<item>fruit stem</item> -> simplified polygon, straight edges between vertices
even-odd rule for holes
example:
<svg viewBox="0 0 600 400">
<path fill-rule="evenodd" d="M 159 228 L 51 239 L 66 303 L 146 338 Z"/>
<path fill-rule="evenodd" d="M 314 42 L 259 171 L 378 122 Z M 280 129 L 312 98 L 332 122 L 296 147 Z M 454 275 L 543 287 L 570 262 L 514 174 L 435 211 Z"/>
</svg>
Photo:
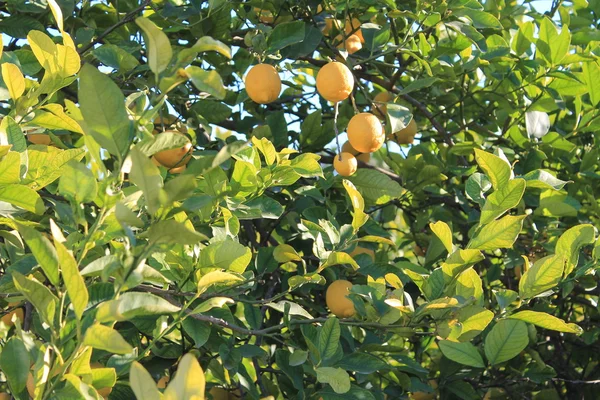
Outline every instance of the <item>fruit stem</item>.
<svg viewBox="0 0 600 400">
<path fill-rule="evenodd" d="M 333 118 L 334 126 L 334 130 L 335 134 L 337 151 L 340 162 L 341 160 L 342 162 L 341 149 L 339 141 L 339 133 L 337 125 L 338 113 L 339 102 L 336 102 L 334 106 L 334 120 Z"/>
</svg>

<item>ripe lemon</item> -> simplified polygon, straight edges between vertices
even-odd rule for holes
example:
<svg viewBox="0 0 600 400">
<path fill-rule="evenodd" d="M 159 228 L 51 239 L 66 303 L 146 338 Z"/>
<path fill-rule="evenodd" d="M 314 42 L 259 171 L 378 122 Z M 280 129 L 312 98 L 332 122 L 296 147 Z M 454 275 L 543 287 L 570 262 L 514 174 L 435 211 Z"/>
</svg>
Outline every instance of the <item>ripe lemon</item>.
<svg viewBox="0 0 600 400">
<path fill-rule="evenodd" d="M 169 172 L 172 174 L 179 174 L 185 171 L 186 169 L 186 165 L 181 165 L 181 166 L 170 169 Z"/>
<path fill-rule="evenodd" d="M 277 99 L 281 90 L 281 80 L 276 70 L 272 65 L 266 64 L 259 64 L 252 67 L 246 76 L 245 80 L 246 90 L 249 97 L 255 102 L 261 104 L 267 104 L 272 102 Z"/>
<path fill-rule="evenodd" d="M 374 261 L 375 257 L 375 251 L 371 249 L 366 248 L 357 246 L 350 254 L 353 258 L 359 255 L 360 254 L 366 254 L 370 256 Z"/>
<path fill-rule="evenodd" d="M 345 33 L 348 34 L 356 34 L 362 44 L 365 42 L 361 29 L 360 30 L 361 22 L 356 18 L 352 18 L 351 20 L 347 18 L 345 25 Z"/>
<path fill-rule="evenodd" d="M 342 152 L 346 152 L 351 154 L 355 156 L 358 161 L 361 161 L 367 163 L 370 161 L 370 153 L 361 153 L 352 147 L 352 146 L 349 141 L 345 142 L 341 149 Z"/>
<path fill-rule="evenodd" d="M 161 165 L 170 168 L 186 165 L 191 159 L 191 155 L 192 143 L 188 142 L 187 144 L 179 148 L 161 151 L 155 154 L 154 157 Z M 179 132 L 173 131 L 177 133 Z"/>
<path fill-rule="evenodd" d="M 347 131 L 349 141 L 353 148 L 363 153 L 370 153 L 378 150 L 383 144 L 385 140 L 385 136 L 383 128 L 378 118 L 372 114 L 368 113 L 359 113 L 350 120 Z"/>
<path fill-rule="evenodd" d="M 393 95 L 386 91 L 377 94 L 373 99 L 374 102 L 378 102 L 387 103 L 393 101 Z M 379 113 L 374 113 L 377 115 L 382 118 L 386 118 L 385 117 L 387 113 L 387 105 L 383 104 L 376 104 L 373 106 L 381 112 Z"/>
<path fill-rule="evenodd" d="M 422 392 L 413 392 L 413 393 L 409 395 L 409 398 L 413 400 L 434 400 L 436 397 L 436 395 L 432 393 Z"/>
<path fill-rule="evenodd" d="M 322 67 L 317 74 L 316 85 L 318 91 L 322 97 L 331 102 L 337 102 L 345 100 L 349 96 L 353 89 L 354 85 L 354 78 L 348 67 L 344 64 L 334 61 L 335 62 L 330 62 Z"/>
<path fill-rule="evenodd" d="M 29 134 L 28 133 L 27 138 L 31 143 L 41 145 L 49 145 L 53 142 L 52 141 L 49 135 L 45 134 Z"/>
<path fill-rule="evenodd" d="M 354 303 L 346 296 L 349 294 L 352 283 L 346 280 L 336 280 L 330 284 L 326 292 L 326 303 L 331 312 L 338 317 L 342 318 L 354 316 L 355 312 Z"/>
<path fill-rule="evenodd" d="M 362 48 L 362 45 L 359 36 L 355 34 L 352 34 L 344 41 L 338 45 L 339 50 L 340 49 L 344 49 L 350 54 L 352 54 L 358 51 Z M 344 38 L 340 35 L 335 39 L 341 40 Z"/>
<path fill-rule="evenodd" d="M 23 321 L 24 316 L 24 312 L 22 308 L 18 308 L 2 316 L 0 319 L 6 326 L 11 327 L 15 324 L 13 322 L 12 319 L 13 315 L 16 315 L 18 320 Z M 12 307 L 18 304 L 19 303 L 9 303 L 8 306 Z"/>
<path fill-rule="evenodd" d="M 11 400 L 11 396 L 7 393 L 4 392 L 0 393 L 0 400 Z"/>
<path fill-rule="evenodd" d="M 29 372 L 26 383 L 26 388 L 28 393 L 31 398 L 35 398 L 35 390 L 36 384 L 33 376 L 31 372 Z"/>
<path fill-rule="evenodd" d="M 357 160 L 355 156 L 349 153 L 343 152 L 339 155 L 335 155 L 333 164 L 334 168 L 340 175 L 345 176 L 351 176 L 356 172 L 357 168 Z"/>
<path fill-rule="evenodd" d="M 156 383 L 158 389 L 165 389 L 169 381 L 170 381 L 170 377 L 168 376 L 163 376 L 158 380 L 157 385 Z"/>
<path fill-rule="evenodd" d="M 417 132 L 417 127 L 416 123 L 413 118 L 408 125 L 403 129 L 393 134 L 393 139 L 396 143 L 401 144 L 408 144 L 413 143 L 415 136 Z"/>
</svg>

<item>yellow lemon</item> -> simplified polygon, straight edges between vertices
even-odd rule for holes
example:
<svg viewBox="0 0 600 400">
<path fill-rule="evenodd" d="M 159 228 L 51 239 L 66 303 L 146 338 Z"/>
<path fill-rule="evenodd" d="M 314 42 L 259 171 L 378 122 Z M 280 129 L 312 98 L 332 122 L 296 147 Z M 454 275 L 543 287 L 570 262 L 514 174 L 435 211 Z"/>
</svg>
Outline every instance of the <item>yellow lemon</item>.
<svg viewBox="0 0 600 400">
<path fill-rule="evenodd" d="M 349 96 L 353 89 L 354 85 L 354 78 L 350 70 L 346 65 L 336 61 L 330 62 L 322 67 L 317 74 L 316 85 L 318 91 L 322 97 L 331 102 L 337 102 L 345 100 Z"/>
<path fill-rule="evenodd" d="M 363 153 L 370 153 L 378 150 L 383 144 L 385 140 L 385 135 L 381 123 L 377 117 L 369 113 L 359 113 L 350 120 L 347 131 L 349 141 L 353 148 Z"/>
<path fill-rule="evenodd" d="M 255 102 L 261 104 L 267 104 L 272 102 L 277 99 L 281 90 L 281 80 L 276 70 L 272 65 L 266 64 L 259 64 L 252 67 L 246 76 L 245 81 L 246 90 L 250 98 Z"/>
<path fill-rule="evenodd" d="M 343 152 L 339 155 L 335 155 L 333 165 L 335 170 L 342 176 L 351 176 L 356 172 L 357 168 L 357 160 L 355 156 L 349 153 Z"/>
<path fill-rule="evenodd" d="M 352 283 L 346 280 L 336 280 L 330 284 L 326 292 L 326 303 L 331 312 L 338 317 L 343 318 L 354 316 L 355 312 L 354 303 L 346 296 L 349 294 Z"/>
</svg>

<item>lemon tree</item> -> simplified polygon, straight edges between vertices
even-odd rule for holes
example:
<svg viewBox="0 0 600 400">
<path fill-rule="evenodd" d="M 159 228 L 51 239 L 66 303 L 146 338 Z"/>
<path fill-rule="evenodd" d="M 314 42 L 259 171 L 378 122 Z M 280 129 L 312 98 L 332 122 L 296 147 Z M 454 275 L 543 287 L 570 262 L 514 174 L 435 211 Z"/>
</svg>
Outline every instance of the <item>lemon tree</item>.
<svg viewBox="0 0 600 400">
<path fill-rule="evenodd" d="M 0 34 L 0 399 L 190 400 L 194 399 L 313 400 L 596 398 L 600 388 L 598 302 L 599 218 L 600 42 L 598 1 L 513 1 L 271 0 L 227 1 L 222 0 L 10 1 L 1 3 Z"/>
</svg>

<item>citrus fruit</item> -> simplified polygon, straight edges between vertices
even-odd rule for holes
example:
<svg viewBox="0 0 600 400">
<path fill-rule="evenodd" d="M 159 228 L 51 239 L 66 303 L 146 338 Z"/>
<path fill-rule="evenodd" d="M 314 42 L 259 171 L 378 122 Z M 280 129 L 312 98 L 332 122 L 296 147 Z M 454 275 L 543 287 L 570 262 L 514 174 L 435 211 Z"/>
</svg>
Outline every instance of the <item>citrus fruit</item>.
<svg viewBox="0 0 600 400">
<path fill-rule="evenodd" d="M 2 316 L 0 319 L 3 323 L 9 327 L 11 327 L 15 324 L 12 320 L 13 315 L 16 315 L 18 320 L 19 319 L 22 323 L 24 316 L 24 312 L 22 308 L 17 308 Z M 9 303 L 8 306 L 12 307 L 18 304 L 19 303 Z"/>
<path fill-rule="evenodd" d="M 377 94 L 373 99 L 374 103 L 375 102 L 387 103 L 393 101 L 393 97 L 389 92 L 385 91 Z M 377 115 L 382 118 L 386 118 L 385 117 L 387 113 L 387 105 L 383 104 L 376 104 L 373 106 L 381 112 L 379 113 L 374 113 Z"/>
<path fill-rule="evenodd" d="M 363 153 L 370 153 L 378 150 L 382 146 L 385 139 L 385 135 L 381 123 L 377 117 L 369 113 L 359 113 L 350 120 L 347 131 L 349 141 L 353 148 Z"/>
<path fill-rule="evenodd" d="M 366 254 L 370 256 L 374 261 L 375 257 L 375 251 L 371 249 L 366 248 L 357 246 L 350 254 L 353 258 L 359 255 L 360 254 Z"/>
<path fill-rule="evenodd" d="M 172 149 L 160 151 L 153 156 L 161 165 L 168 168 L 172 168 L 178 166 L 186 165 L 191 159 L 191 154 L 192 144 L 193 143 L 189 142 L 183 146 L 179 148 Z M 179 132 L 173 131 L 179 134 Z"/>
<path fill-rule="evenodd" d="M 41 145 L 49 145 L 53 142 L 52 141 L 49 135 L 43 134 L 29 134 L 28 133 L 27 138 L 31 143 Z"/>
<path fill-rule="evenodd" d="M 176 167 L 169 170 L 170 173 L 173 174 L 179 174 L 185 171 L 186 169 L 186 165 L 182 165 L 177 167 Z"/>
<path fill-rule="evenodd" d="M 361 162 L 368 163 L 370 160 L 370 153 L 361 153 L 354 149 L 349 141 L 345 142 L 341 149 L 342 152 L 346 152 L 351 154 L 355 156 L 358 161 L 363 161 Z"/>
<path fill-rule="evenodd" d="M 330 284 L 326 292 L 326 303 L 331 312 L 338 317 L 343 318 L 354 316 L 355 312 L 354 303 L 346 296 L 349 294 L 352 283 L 346 280 L 336 280 Z"/>
<path fill-rule="evenodd" d="M 212 387 L 208 393 L 211 395 L 213 400 L 234 400 L 241 399 L 241 393 L 238 388 L 231 392 L 223 388 L 219 387 Z"/>
<path fill-rule="evenodd" d="M 35 398 L 35 390 L 36 384 L 33 376 L 31 372 L 30 371 L 27 377 L 26 386 L 26 388 L 28 393 L 31 398 Z"/>
<path fill-rule="evenodd" d="M 434 400 L 436 397 L 436 395 L 432 393 L 422 392 L 413 392 L 413 393 L 409 395 L 409 398 L 413 400 Z"/>
<path fill-rule="evenodd" d="M 361 23 L 357 18 L 353 18 L 351 19 L 347 19 L 345 25 L 345 33 L 348 34 L 356 34 L 362 44 L 365 42 L 361 29 L 360 30 Z"/>
<path fill-rule="evenodd" d="M 408 144 L 413 143 L 415 136 L 417 132 L 417 126 L 415 120 L 411 119 L 410 123 L 403 129 L 393 134 L 393 139 L 396 143 L 401 144 Z"/>
<path fill-rule="evenodd" d="M 261 104 L 267 104 L 272 102 L 277 99 L 281 90 L 281 80 L 276 70 L 272 65 L 266 64 L 259 64 L 252 67 L 246 76 L 245 80 L 246 90 L 249 97 L 255 102 Z"/>
<path fill-rule="evenodd" d="M 4 392 L 0 393 L 0 400 L 11 400 L 11 396 L 7 393 Z"/>
<path fill-rule="evenodd" d="M 169 381 L 170 381 L 170 377 L 168 376 L 163 376 L 158 380 L 157 385 L 156 383 L 158 389 L 165 389 Z"/>
<path fill-rule="evenodd" d="M 357 168 L 357 160 L 355 156 L 347 152 L 343 152 L 339 155 L 335 155 L 333 165 L 335 170 L 342 176 L 351 176 L 356 172 Z"/>
<path fill-rule="evenodd" d="M 343 49 L 344 49 L 350 54 L 352 54 L 358 51 L 362 48 L 362 45 L 360 39 L 357 34 L 352 34 L 344 41 L 338 45 L 338 48 Z M 339 40 L 343 40 L 343 37 L 341 35 L 336 38 Z"/>
<path fill-rule="evenodd" d="M 176 116 L 170 114 L 163 117 L 160 116 L 156 117 L 153 123 L 162 129 L 162 126 L 168 127 L 175 124 L 176 123 L 178 119 Z"/>
<path fill-rule="evenodd" d="M 322 31 L 325 36 L 327 36 L 331 33 L 332 29 L 336 26 L 339 26 L 339 21 L 337 24 L 335 19 L 331 17 L 327 17 L 326 19 L 325 17 L 325 25 Z"/>
<path fill-rule="evenodd" d="M 317 74 L 316 85 L 318 91 L 322 97 L 331 102 L 337 102 L 345 100 L 349 96 L 353 89 L 354 85 L 354 78 L 350 70 L 346 65 L 336 61 L 330 62 L 322 67 Z"/>
</svg>

